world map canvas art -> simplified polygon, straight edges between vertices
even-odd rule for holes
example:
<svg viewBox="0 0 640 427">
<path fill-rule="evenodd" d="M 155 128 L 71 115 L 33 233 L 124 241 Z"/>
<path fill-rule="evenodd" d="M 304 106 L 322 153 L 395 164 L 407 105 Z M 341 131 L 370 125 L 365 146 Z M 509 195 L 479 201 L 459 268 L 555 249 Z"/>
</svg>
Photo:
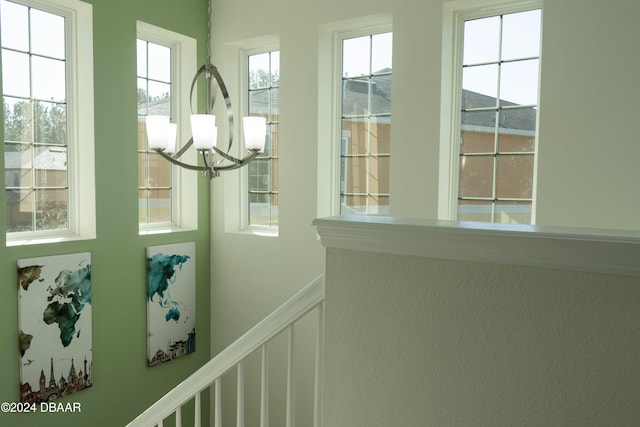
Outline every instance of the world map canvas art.
<svg viewBox="0 0 640 427">
<path fill-rule="evenodd" d="M 73 254 L 17 260 L 19 311 L 19 334 L 21 401 L 25 403 L 46 402 L 91 387 L 93 383 L 92 338 L 92 324 L 91 257 L 89 253 Z"/>
<path fill-rule="evenodd" d="M 195 351 L 196 326 L 196 287 L 195 242 L 147 247 L 147 302 L 148 324 L 148 365 L 153 366 L 179 358 Z"/>
</svg>

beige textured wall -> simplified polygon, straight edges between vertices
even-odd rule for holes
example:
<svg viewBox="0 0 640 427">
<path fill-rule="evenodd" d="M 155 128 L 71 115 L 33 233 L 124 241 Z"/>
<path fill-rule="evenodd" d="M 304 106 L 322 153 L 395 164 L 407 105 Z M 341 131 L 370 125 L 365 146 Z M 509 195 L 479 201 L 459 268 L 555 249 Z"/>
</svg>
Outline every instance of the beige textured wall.
<svg viewBox="0 0 640 427">
<path fill-rule="evenodd" d="M 640 406 L 636 403 L 640 392 L 640 371 L 638 364 L 640 341 L 640 278 L 635 278 L 483 263 L 445 261 L 414 257 L 403 257 L 329 248 L 327 257 L 326 384 L 326 425 L 334 427 L 397 426 L 409 427 L 442 426 L 627 426 L 640 424 Z"/>
</svg>

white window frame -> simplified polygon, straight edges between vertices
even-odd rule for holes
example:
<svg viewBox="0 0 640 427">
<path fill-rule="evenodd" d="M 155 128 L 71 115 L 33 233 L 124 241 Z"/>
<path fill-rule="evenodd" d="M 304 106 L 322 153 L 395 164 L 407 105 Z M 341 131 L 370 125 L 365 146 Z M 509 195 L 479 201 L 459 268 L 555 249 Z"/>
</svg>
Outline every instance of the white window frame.
<svg viewBox="0 0 640 427">
<path fill-rule="evenodd" d="M 242 206 L 240 210 L 240 219 L 243 230 L 259 235 L 274 236 L 278 236 L 278 226 L 253 225 L 249 223 L 249 209 L 248 166 L 242 172 L 241 183 L 242 193 L 241 200 Z M 249 49 L 242 50 L 242 61 L 241 74 L 243 77 L 241 80 L 241 91 L 243 98 L 241 105 L 242 116 L 249 116 L 248 96 L 249 90 L 248 74 L 249 70 L 248 67 L 249 57 L 255 55 L 267 53 L 280 52 L 279 46 L 273 44 L 269 44 Z M 279 114 L 278 125 L 281 123 Z M 278 212 L 278 224 L 280 218 Z"/>
<path fill-rule="evenodd" d="M 197 42 L 193 38 L 137 20 L 137 38 L 162 45 L 171 48 L 172 74 L 172 81 L 171 108 L 178 127 L 178 147 L 189 139 L 190 123 L 189 95 L 193 76 L 197 70 L 196 54 L 197 50 Z M 198 228 L 198 202 L 197 198 L 198 180 L 198 173 L 171 164 L 173 172 L 172 189 L 172 222 L 144 223 L 139 223 L 139 234 L 144 235 L 194 230 Z M 195 150 L 188 150 L 180 159 L 186 163 L 197 163 Z M 197 104 L 195 92 L 193 102 Z"/>
<path fill-rule="evenodd" d="M 462 0 L 457 0 L 444 5 L 443 22 L 443 42 L 441 100 L 441 133 L 440 138 L 438 218 L 446 220 L 457 220 L 458 191 L 459 183 L 459 162 L 460 148 L 458 142 L 460 132 L 461 102 L 460 95 L 462 84 L 462 71 L 463 29 L 465 20 L 501 15 L 535 9 L 543 9 L 543 0 L 513 1 L 509 3 L 498 3 L 494 0 L 481 0 L 471 8 L 469 2 Z M 536 134 L 532 202 L 531 224 L 535 224 L 538 159 L 538 121 L 536 121 Z M 538 85 L 538 97 L 541 89 Z"/>
<path fill-rule="evenodd" d="M 27 232 L 18 232 L 6 233 L 6 246 L 16 246 L 49 243 L 96 238 L 95 176 L 94 153 L 94 111 L 93 82 L 93 26 L 92 5 L 87 3 L 75 0 L 12 0 L 13 2 L 38 9 L 65 17 L 67 76 L 66 74 L 67 98 L 67 130 L 68 138 L 67 149 L 69 197 L 68 202 L 68 229 Z"/>
<path fill-rule="evenodd" d="M 326 25 L 321 28 L 319 52 L 320 58 L 318 77 L 318 122 L 324 125 L 318 127 L 318 164 L 317 211 L 318 217 L 324 217 L 340 215 L 341 154 L 342 138 L 341 120 L 342 104 L 342 43 L 345 39 L 389 32 L 393 32 L 392 16 L 385 14 L 380 14 Z"/>
<path fill-rule="evenodd" d="M 230 154 L 242 157 L 246 154 L 244 147 L 241 116 L 247 116 L 248 108 L 248 56 L 273 51 L 281 51 L 279 37 L 278 35 L 267 35 L 227 44 L 218 67 L 222 74 L 230 94 L 235 116 L 234 125 L 235 140 Z M 279 237 L 279 226 L 248 226 L 248 175 L 246 167 L 237 169 L 225 172 L 221 177 L 216 179 L 222 181 L 222 192 L 224 196 L 224 228 L 225 232 L 267 237 Z"/>
</svg>

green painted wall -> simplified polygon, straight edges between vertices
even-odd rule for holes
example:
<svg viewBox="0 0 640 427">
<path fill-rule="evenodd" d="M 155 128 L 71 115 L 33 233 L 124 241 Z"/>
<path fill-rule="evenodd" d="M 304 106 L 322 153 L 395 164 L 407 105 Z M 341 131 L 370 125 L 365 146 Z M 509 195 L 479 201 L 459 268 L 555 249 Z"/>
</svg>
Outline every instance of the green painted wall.
<svg viewBox="0 0 640 427">
<path fill-rule="evenodd" d="M 23 426 L 122 426 L 210 358 L 210 270 L 209 184 L 203 179 L 198 181 L 198 231 L 148 236 L 139 236 L 137 219 L 136 19 L 198 39 L 198 63 L 206 59 L 207 0 L 88 0 L 93 6 L 94 54 L 95 136 L 97 238 L 93 240 L 6 248 L 4 232 L 0 233 L 0 300 L 3 306 L 0 315 L 1 332 L 0 365 L 3 369 L 0 385 L 0 402 L 19 402 L 19 356 L 17 340 L 18 320 L 17 306 L 16 263 L 18 259 L 89 251 L 92 257 L 94 386 L 59 401 L 81 403 L 81 413 L 61 414 L 0 414 L 0 425 Z M 148 245 L 196 241 L 197 265 L 197 349 L 195 353 L 169 363 L 152 368 L 146 367 L 146 345 L 145 252 Z M 0 203 L 0 224 L 5 224 L 5 207 L 3 199 Z"/>
</svg>

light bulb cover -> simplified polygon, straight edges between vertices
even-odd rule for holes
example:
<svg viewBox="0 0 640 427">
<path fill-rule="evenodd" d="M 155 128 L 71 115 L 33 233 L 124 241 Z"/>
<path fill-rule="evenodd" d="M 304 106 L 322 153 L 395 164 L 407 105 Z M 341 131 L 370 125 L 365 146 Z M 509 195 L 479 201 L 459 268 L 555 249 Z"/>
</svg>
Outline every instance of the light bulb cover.
<svg viewBox="0 0 640 427">
<path fill-rule="evenodd" d="M 191 127 L 194 145 L 195 148 L 199 150 L 210 150 L 217 145 L 217 128 L 215 124 L 215 115 L 205 114 L 193 114 L 191 117 Z"/>
<path fill-rule="evenodd" d="M 165 150 L 167 149 L 169 126 L 169 116 L 153 115 L 147 115 L 145 118 L 145 124 L 149 149 L 158 149 Z"/>
<path fill-rule="evenodd" d="M 243 117 L 244 140 L 246 149 L 252 151 L 257 151 L 262 152 L 264 151 L 266 136 L 266 118 L 255 116 Z"/>
</svg>

